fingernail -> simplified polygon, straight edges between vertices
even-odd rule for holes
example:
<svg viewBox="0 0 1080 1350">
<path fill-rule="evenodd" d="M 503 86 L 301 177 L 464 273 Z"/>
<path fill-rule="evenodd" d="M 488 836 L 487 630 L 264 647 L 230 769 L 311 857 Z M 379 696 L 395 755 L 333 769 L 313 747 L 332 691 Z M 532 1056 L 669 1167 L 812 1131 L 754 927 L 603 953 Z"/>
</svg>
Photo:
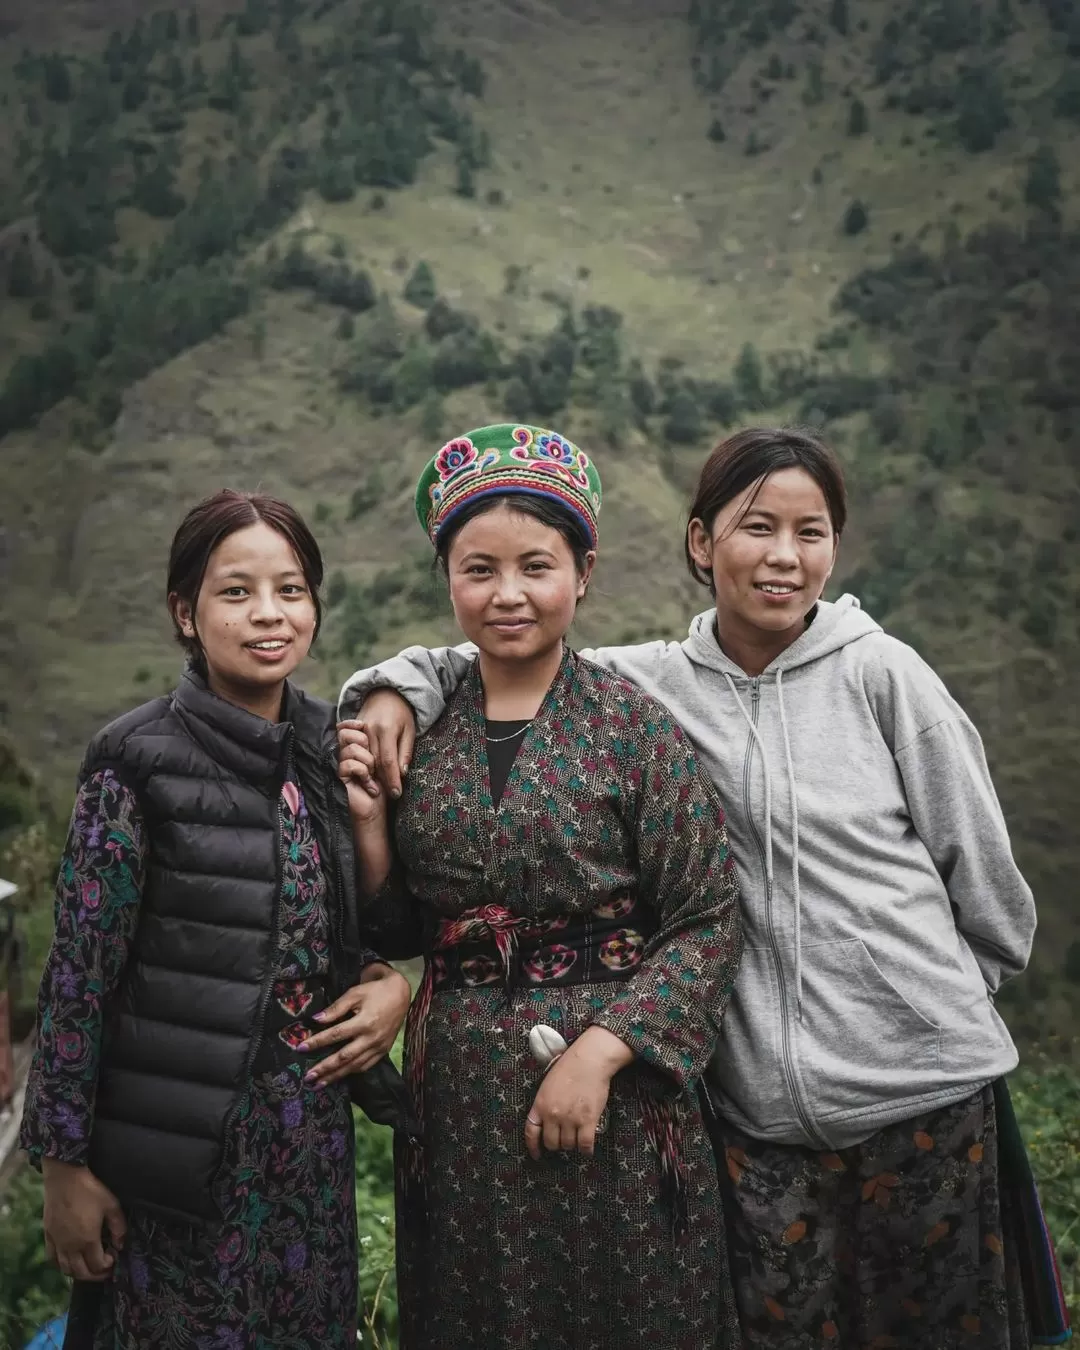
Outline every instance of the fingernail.
<svg viewBox="0 0 1080 1350">
<path fill-rule="evenodd" d="M 305 1084 L 314 1085 L 318 1080 L 318 1075 L 315 1070 L 311 1070 L 305 1075 L 304 1080 Z"/>
<path fill-rule="evenodd" d="M 401 771 L 403 775 L 407 774 L 410 766 L 408 762 L 407 762 L 402 765 Z"/>
<path fill-rule="evenodd" d="M 392 790 L 391 794 L 394 799 L 398 799 L 401 794 L 400 789 L 396 788 Z"/>
<path fill-rule="evenodd" d="M 327 1010 L 322 1010 L 313 1015 L 314 1020 L 317 1020 L 321 1021 L 325 1020 L 327 1014 Z"/>
</svg>

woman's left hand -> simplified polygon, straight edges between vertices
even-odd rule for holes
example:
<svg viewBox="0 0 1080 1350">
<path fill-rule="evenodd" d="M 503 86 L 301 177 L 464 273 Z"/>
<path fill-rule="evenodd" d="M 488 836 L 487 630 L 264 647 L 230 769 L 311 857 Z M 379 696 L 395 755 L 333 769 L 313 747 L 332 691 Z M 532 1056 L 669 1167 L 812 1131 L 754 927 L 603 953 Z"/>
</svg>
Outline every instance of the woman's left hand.
<svg viewBox="0 0 1080 1350">
<path fill-rule="evenodd" d="M 320 1086 L 370 1068 L 388 1053 L 406 1016 L 411 998 L 411 989 L 405 977 L 390 967 L 377 962 L 366 968 L 359 981 L 316 1017 L 323 1024 L 337 1023 L 309 1038 L 301 1048 L 306 1052 L 316 1051 L 346 1041 L 342 1048 L 312 1068 L 305 1076 L 307 1086 Z"/>
<path fill-rule="evenodd" d="M 604 1028 L 594 1026 L 586 1029 L 549 1069 L 526 1117 L 525 1142 L 531 1158 L 539 1160 L 542 1147 L 551 1150 L 578 1150 L 587 1155 L 593 1155 L 598 1124 L 609 1097 L 611 1080 L 619 1070 L 632 1062 L 635 1053 L 619 1038 Z"/>
</svg>

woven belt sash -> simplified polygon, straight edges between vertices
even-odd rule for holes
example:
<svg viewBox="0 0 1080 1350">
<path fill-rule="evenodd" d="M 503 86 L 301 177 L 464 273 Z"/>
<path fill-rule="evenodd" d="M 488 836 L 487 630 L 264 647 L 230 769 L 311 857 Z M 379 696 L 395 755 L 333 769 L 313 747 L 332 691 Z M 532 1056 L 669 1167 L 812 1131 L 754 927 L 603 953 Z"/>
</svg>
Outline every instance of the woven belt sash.
<svg viewBox="0 0 1080 1350">
<path fill-rule="evenodd" d="M 476 988 L 501 985 L 509 1001 L 519 989 L 628 981 L 640 964 L 656 924 L 652 915 L 638 906 L 632 896 L 618 896 L 582 917 L 560 916 L 546 920 L 524 917 L 498 905 L 481 906 L 440 922 L 426 956 L 424 976 L 408 1015 L 405 1034 L 406 1077 L 421 1126 L 424 1118 L 424 1077 L 428 1022 L 434 993 L 447 989 Z M 639 1094 L 646 1134 L 660 1160 L 666 1189 L 671 1192 L 676 1222 L 685 1211 L 684 1181 L 677 1113 L 672 1095 L 649 1092 L 645 1076 L 638 1076 Z M 403 1182 L 410 1203 L 424 1203 L 425 1165 L 422 1139 L 408 1145 Z"/>
</svg>

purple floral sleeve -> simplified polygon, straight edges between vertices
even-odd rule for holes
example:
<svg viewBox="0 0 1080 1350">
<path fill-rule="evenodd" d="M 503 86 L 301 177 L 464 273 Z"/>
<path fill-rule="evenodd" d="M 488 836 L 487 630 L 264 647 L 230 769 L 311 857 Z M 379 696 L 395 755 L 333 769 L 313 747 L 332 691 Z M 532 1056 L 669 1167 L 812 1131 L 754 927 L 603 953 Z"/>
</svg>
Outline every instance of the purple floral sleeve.
<svg viewBox="0 0 1080 1350">
<path fill-rule="evenodd" d="M 33 1159 L 47 1157 L 74 1164 L 85 1164 L 94 1111 L 104 1003 L 121 979 L 138 918 L 145 864 L 145 832 L 136 797 L 110 769 L 91 775 L 78 792 L 56 886 L 55 934 L 42 977 L 38 1001 L 38 1043 L 30 1068 L 20 1142 Z"/>
</svg>

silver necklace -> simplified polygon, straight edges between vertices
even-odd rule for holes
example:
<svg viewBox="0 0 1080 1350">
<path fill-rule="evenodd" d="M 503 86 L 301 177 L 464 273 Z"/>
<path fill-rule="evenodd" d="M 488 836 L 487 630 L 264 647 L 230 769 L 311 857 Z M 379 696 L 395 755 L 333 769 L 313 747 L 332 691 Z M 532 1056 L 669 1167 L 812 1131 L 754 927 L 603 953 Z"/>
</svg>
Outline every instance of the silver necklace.
<svg viewBox="0 0 1080 1350">
<path fill-rule="evenodd" d="M 535 718 L 525 723 L 523 726 L 516 731 L 505 736 L 494 738 L 485 734 L 485 739 L 490 744 L 497 744 L 506 742 L 515 738 L 523 734 L 532 724 Z"/>
</svg>

